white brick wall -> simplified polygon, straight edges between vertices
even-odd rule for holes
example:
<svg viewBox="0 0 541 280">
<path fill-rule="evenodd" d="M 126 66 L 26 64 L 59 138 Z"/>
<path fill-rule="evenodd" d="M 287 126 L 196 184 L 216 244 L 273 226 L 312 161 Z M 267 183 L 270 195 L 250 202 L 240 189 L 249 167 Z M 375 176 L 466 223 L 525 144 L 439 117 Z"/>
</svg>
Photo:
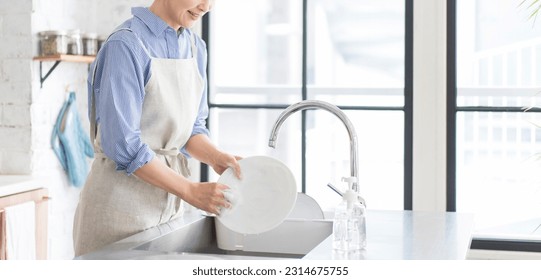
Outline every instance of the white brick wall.
<svg viewBox="0 0 541 280">
<path fill-rule="evenodd" d="M 7 103 L 3 107 L 2 114 L 1 123 L 6 126 L 25 127 L 29 127 L 31 124 L 31 117 L 28 104 L 23 105 Z"/>
<path fill-rule="evenodd" d="M 32 170 L 32 157 L 33 159 L 32 151 L 16 151 L 2 150 L 1 153 L 1 157 L 0 157 L 2 161 L 0 165 L 2 169 L 2 175 L 11 175 L 30 174 Z"/>
<path fill-rule="evenodd" d="M 19 82 L 14 82 L 12 81 L 8 82 L 2 81 L 3 76 L 0 76 L 0 104 L 12 103 L 13 104 L 31 104 L 32 88 L 30 79 L 27 79 L 27 81 Z M 0 58 L 0 64 L 2 61 Z"/>
<path fill-rule="evenodd" d="M 5 14 L 12 14 L 31 11 L 33 2 L 32 0 L 19 0 L 15 3 L 12 1 L 7 0 L 4 0 L 0 1 L 0 13 Z"/>
<path fill-rule="evenodd" d="M 32 61 L 28 58 L 3 58 L 1 67 L 2 77 L 2 82 L 12 83 L 13 82 L 26 82 L 31 74 L 31 66 Z"/>
<path fill-rule="evenodd" d="M 27 37 L 31 36 L 32 32 L 31 27 L 31 21 L 28 20 L 31 14 L 31 10 L 24 11 L 17 13 L 11 13 L 3 15 L 3 20 L 2 25 L 3 31 L 8 32 L 10 36 L 22 36 Z"/>
<path fill-rule="evenodd" d="M 15 5 L 10 1 L 1 1 L 0 6 L 0 140 L 0 174 L 30 174 L 32 169 L 32 161 L 31 140 L 32 142 L 30 108 L 31 98 L 31 64 L 32 50 L 30 46 L 31 40 L 31 0 L 21 0 Z"/>
<path fill-rule="evenodd" d="M 1 58 L 5 59 L 8 58 L 23 58 L 28 59 L 32 55 L 33 51 L 32 44 L 32 40 L 30 35 L 25 37 L 15 36 L 10 36 L 9 38 L 3 37 L 3 40 L 9 41 L 9 44 L 3 44 L 2 47 L 3 47 L 0 53 Z M 1 30 L 0 33 L 4 33 Z"/>
</svg>

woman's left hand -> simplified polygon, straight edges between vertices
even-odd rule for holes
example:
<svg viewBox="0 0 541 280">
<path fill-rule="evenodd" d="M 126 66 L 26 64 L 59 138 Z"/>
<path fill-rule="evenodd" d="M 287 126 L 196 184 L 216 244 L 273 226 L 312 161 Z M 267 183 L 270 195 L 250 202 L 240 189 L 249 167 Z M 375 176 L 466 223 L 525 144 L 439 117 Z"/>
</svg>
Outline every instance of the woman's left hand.
<svg viewBox="0 0 541 280">
<path fill-rule="evenodd" d="M 215 172 L 221 175 L 227 168 L 231 167 L 234 171 L 237 178 L 241 179 L 241 171 L 240 166 L 238 162 L 238 160 L 242 159 L 242 157 L 236 156 L 221 152 L 220 152 L 213 158 L 213 162 L 211 165 Z"/>
</svg>

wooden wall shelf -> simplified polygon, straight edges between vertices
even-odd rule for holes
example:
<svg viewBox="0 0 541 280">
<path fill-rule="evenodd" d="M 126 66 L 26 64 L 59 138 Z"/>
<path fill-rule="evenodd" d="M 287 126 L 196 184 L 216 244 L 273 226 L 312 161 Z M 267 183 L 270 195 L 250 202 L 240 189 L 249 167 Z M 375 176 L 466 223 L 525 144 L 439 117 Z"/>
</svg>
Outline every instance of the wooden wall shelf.
<svg viewBox="0 0 541 280">
<path fill-rule="evenodd" d="M 40 84 L 42 88 L 44 82 L 55 69 L 61 61 L 80 63 L 85 63 L 90 64 L 95 60 L 95 56 L 70 55 L 54 55 L 50 56 L 42 56 L 34 57 L 32 60 L 39 61 L 40 65 Z M 54 64 L 45 75 L 43 75 L 42 62 L 54 62 Z"/>
<path fill-rule="evenodd" d="M 87 63 L 91 63 L 95 60 L 95 56 L 72 55 L 71 55 L 53 55 L 49 56 L 42 56 L 34 57 L 33 60 L 40 61 L 61 61 L 74 62 Z"/>
</svg>

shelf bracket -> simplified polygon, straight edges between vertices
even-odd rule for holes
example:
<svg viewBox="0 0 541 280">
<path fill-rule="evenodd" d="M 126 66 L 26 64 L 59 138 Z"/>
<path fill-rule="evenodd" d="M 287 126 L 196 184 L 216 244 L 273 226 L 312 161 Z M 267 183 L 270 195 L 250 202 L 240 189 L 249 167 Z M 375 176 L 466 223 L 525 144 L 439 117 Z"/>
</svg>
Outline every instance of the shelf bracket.
<svg viewBox="0 0 541 280">
<path fill-rule="evenodd" d="M 42 63 L 44 62 L 40 61 L 39 63 L 40 77 L 40 88 L 43 88 L 43 84 L 44 82 L 55 69 L 60 63 L 62 61 L 58 60 L 54 62 L 54 64 L 45 75 L 46 76 L 43 76 Z"/>
</svg>

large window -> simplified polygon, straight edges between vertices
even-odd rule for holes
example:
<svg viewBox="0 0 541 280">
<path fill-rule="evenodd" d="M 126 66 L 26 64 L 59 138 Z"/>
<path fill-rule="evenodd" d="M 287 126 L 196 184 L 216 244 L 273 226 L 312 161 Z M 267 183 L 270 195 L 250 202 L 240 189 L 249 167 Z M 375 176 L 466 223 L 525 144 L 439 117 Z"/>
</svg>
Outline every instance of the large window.
<svg viewBox="0 0 541 280">
<path fill-rule="evenodd" d="M 457 60 L 456 139 L 456 211 L 475 213 L 476 226 L 474 239 L 483 240 L 527 240 L 538 239 L 541 221 L 541 138 L 541 115 L 536 108 L 526 110 L 531 106 L 535 106 L 541 87 L 541 22 L 528 19 L 527 5 L 520 6 L 519 0 L 456 0 L 456 56 Z"/>
<path fill-rule="evenodd" d="M 341 178 L 349 175 L 349 139 L 346 130 L 338 119 L 328 112 L 315 110 L 295 114 L 283 124 L 275 150 L 267 146 L 270 130 L 279 113 L 289 105 L 302 100 L 313 99 L 328 101 L 342 108 L 354 124 L 359 140 L 359 170 L 360 190 L 371 209 L 404 209 L 405 170 L 410 163 L 405 155 L 407 114 L 405 92 L 405 13 L 405 0 L 374 1 L 370 0 L 231 0 L 222 3 L 218 1 L 210 15 L 208 29 L 210 93 L 209 99 L 211 111 L 209 125 L 213 139 L 223 150 L 243 156 L 270 155 L 284 161 L 296 175 L 298 189 L 315 198 L 324 209 L 335 206 L 341 199 L 325 186 L 329 183 L 344 189 Z M 214 180 L 218 176 L 210 172 L 209 179 Z"/>
</svg>

